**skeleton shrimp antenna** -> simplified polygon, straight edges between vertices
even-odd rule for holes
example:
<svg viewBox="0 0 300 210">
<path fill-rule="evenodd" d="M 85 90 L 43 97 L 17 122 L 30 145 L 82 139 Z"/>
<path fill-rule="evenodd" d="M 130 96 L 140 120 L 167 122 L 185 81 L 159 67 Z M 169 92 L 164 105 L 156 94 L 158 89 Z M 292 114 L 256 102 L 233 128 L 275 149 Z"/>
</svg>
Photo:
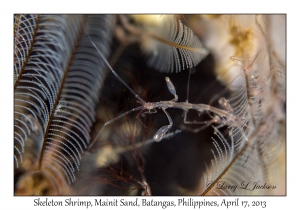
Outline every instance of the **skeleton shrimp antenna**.
<svg viewBox="0 0 300 210">
<path fill-rule="evenodd" d="M 131 91 L 135 96 L 142 104 L 143 106 L 146 102 L 133 91 L 121 78 L 113 69 L 107 61 L 104 56 L 100 51 L 96 45 L 92 40 L 87 32 L 86 33 L 88 36 L 91 42 L 96 49 L 98 53 L 99 53 L 102 58 L 113 74 L 117 77 L 119 81 L 123 83 L 123 85 L 125 85 L 127 89 Z"/>
</svg>

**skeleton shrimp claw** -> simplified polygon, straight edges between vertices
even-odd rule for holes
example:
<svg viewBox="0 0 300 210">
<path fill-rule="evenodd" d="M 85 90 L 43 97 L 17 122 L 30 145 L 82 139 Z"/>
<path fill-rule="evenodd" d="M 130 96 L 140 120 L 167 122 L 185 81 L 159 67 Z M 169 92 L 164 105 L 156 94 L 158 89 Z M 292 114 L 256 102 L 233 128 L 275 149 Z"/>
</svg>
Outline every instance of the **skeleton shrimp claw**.
<svg viewBox="0 0 300 210">
<path fill-rule="evenodd" d="M 161 127 L 156 133 L 153 138 L 156 142 L 160 142 L 162 138 L 167 132 L 171 127 L 170 125 L 166 125 L 162 127 Z"/>
<path fill-rule="evenodd" d="M 173 94 L 175 98 L 171 101 L 177 102 L 176 101 L 178 100 L 178 97 L 176 93 L 176 90 L 173 84 L 169 78 L 170 77 L 166 77 L 165 79 L 167 84 L 168 89 L 171 93 L 172 94 Z"/>
<path fill-rule="evenodd" d="M 163 108 L 163 110 L 168 119 L 168 120 L 170 124 L 168 125 L 166 125 L 160 128 L 156 133 L 153 138 L 156 142 L 159 142 L 171 127 L 172 127 L 173 123 L 173 122 L 170 116 L 167 111 Z"/>
</svg>

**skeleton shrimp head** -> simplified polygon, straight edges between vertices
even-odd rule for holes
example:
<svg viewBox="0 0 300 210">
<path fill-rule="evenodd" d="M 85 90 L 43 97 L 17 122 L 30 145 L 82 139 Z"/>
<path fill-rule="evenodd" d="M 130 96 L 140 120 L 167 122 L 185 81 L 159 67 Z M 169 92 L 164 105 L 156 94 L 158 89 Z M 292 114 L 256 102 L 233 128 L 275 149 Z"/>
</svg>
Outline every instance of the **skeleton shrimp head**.
<svg viewBox="0 0 300 210">
<path fill-rule="evenodd" d="M 150 102 L 146 102 L 144 105 L 144 109 L 147 109 L 149 111 L 154 109 L 155 108 L 157 107 L 152 103 Z"/>
<path fill-rule="evenodd" d="M 155 113 L 157 112 L 155 108 L 157 108 L 157 107 L 154 103 L 148 102 L 147 102 L 143 104 L 144 108 L 145 109 L 149 112 L 147 112 L 148 114 Z"/>
</svg>

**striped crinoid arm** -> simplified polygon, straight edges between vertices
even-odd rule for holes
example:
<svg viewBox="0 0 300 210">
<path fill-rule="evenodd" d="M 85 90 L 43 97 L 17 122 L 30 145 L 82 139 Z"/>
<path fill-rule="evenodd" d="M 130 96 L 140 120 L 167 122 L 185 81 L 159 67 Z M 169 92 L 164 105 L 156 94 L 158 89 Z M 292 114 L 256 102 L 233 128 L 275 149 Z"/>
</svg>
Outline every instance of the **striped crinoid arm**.
<svg viewBox="0 0 300 210">
<path fill-rule="evenodd" d="M 19 77 L 19 76 L 24 69 L 25 68 L 23 68 L 32 49 L 32 46 L 36 30 L 36 28 L 38 20 L 38 15 L 29 15 L 31 14 L 25 15 L 20 14 L 18 15 L 14 15 L 14 47 L 15 45 L 14 52 L 14 81 L 16 85 L 16 83 Z"/>
<path fill-rule="evenodd" d="M 149 57 L 148 64 L 158 70 L 162 72 L 179 72 L 185 69 L 191 68 L 199 64 L 210 52 L 204 47 L 199 39 L 193 32 L 190 28 L 185 25 L 179 20 L 178 20 L 172 15 L 165 15 L 161 17 L 161 22 L 157 26 L 152 28 L 150 26 L 146 34 L 144 39 L 142 42 L 145 50 L 148 51 Z M 152 44 L 152 47 L 148 46 Z M 153 49 L 150 52 L 149 49 Z"/>
<path fill-rule="evenodd" d="M 75 181 L 75 171 L 79 169 L 82 152 L 87 148 L 90 142 L 90 131 L 95 119 L 94 110 L 98 102 L 99 92 L 105 77 L 105 67 L 102 60 L 98 59 L 98 54 L 88 38 L 88 34 L 100 48 L 105 56 L 109 56 L 109 49 L 111 36 L 110 32 L 113 16 L 97 15 L 48 15 L 40 16 L 34 41 L 33 48 L 15 89 L 15 166 L 42 173 L 52 183 L 52 187 L 56 186 L 58 190 L 63 186 L 70 184 Z"/>
</svg>

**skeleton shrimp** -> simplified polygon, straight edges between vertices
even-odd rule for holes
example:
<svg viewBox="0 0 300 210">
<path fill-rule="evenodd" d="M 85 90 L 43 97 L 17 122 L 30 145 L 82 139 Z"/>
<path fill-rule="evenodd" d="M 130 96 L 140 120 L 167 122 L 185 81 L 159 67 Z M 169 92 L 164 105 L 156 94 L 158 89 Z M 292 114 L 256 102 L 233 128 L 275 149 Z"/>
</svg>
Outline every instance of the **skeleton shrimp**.
<svg viewBox="0 0 300 210">
<path fill-rule="evenodd" d="M 202 127 L 206 127 L 214 123 L 220 124 L 220 127 L 227 125 L 233 127 L 238 127 L 245 123 L 243 118 L 238 117 L 233 114 L 233 110 L 230 105 L 228 101 L 224 98 L 220 98 L 219 101 L 220 105 L 225 109 L 220 109 L 209 105 L 203 104 L 196 104 L 188 103 L 188 99 L 184 102 L 177 102 L 178 98 L 175 87 L 168 76 L 165 79 L 168 89 L 174 97 L 171 101 L 150 102 L 146 102 L 127 85 L 113 69 L 103 55 L 94 42 L 89 38 L 91 42 L 103 60 L 110 70 L 121 83 L 137 98 L 141 106 L 132 109 L 120 115 L 115 118 L 108 121 L 103 125 L 101 129 L 91 143 L 89 147 L 91 148 L 96 141 L 99 137 L 106 126 L 123 117 L 131 113 L 136 111 L 140 111 L 139 116 L 141 112 L 146 111 L 145 113 L 156 113 L 157 109 L 161 109 L 167 117 L 169 124 L 161 127 L 155 134 L 153 138 L 156 142 L 159 142 L 171 128 L 173 125 L 173 121 L 166 109 L 172 108 L 183 109 L 184 124 L 206 124 Z M 188 111 L 192 109 L 198 111 L 199 115 L 205 111 L 207 111 L 214 114 L 214 117 L 209 121 L 199 122 L 186 120 Z"/>
</svg>

